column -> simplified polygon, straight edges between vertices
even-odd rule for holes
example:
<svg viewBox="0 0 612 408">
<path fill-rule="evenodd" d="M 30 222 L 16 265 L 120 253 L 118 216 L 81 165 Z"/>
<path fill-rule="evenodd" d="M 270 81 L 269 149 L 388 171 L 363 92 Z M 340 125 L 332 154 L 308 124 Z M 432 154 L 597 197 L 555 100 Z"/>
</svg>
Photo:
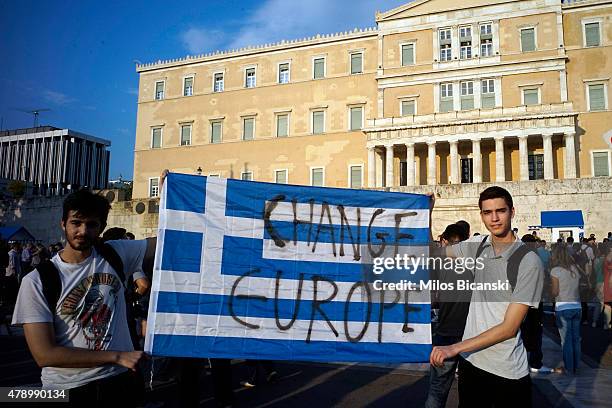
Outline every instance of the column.
<svg viewBox="0 0 612 408">
<path fill-rule="evenodd" d="M 392 187 L 394 181 L 393 166 L 394 148 L 392 144 L 386 146 L 386 158 L 385 162 L 386 168 L 385 187 Z"/>
<path fill-rule="evenodd" d="M 406 185 L 411 186 L 415 185 L 415 148 L 414 143 L 407 143 L 406 146 L 407 151 L 406 160 L 407 178 Z"/>
<path fill-rule="evenodd" d="M 375 158 L 376 160 L 375 151 L 375 147 L 373 146 L 369 146 L 371 147 L 367 147 L 368 153 L 368 188 L 372 188 L 376 187 L 376 181 Z"/>
<path fill-rule="evenodd" d="M 427 142 L 428 148 L 428 162 L 427 181 L 428 185 L 436 185 L 436 178 L 437 180 L 436 174 L 437 170 L 436 169 L 436 142 L 434 141 Z"/>
<path fill-rule="evenodd" d="M 472 142 L 473 167 L 473 183 L 482 183 L 482 159 L 480 145 L 480 139 L 473 139 Z"/>
<path fill-rule="evenodd" d="M 458 165 L 459 167 L 458 150 L 458 141 L 456 140 L 449 141 L 450 147 L 450 180 L 452 184 L 460 184 L 459 172 Z"/>
<path fill-rule="evenodd" d="M 525 181 L 529 180 L 528 161 L 528 146 L 527 141 L 528 135 L 520 135 L 519 138 L 519 151 L 520 173 L 520 181 Z"/>
<path fill-rule="evenodd" d="M 495 140 L 496 164 L 496 182 L 502 182 L 506 181 L 505 178 L 505 155 L 504 148 L 503 137 L 496 137 Z"/>
<path fill-rule="evenodd" d="M 544 160 L 544 179 L 549 180 L 554 178 L 553 158 L 552 143 L 552 134 L 543 134 Z"/>
<path fill-rule="evenodd" d="M 576 166 L 575 143 L 575 133 L 568 133 L 564 135 L 565 140 L 564 171 L 564 178 L 568 179 L 572 178 L 576 178 Z"/>
</svg>

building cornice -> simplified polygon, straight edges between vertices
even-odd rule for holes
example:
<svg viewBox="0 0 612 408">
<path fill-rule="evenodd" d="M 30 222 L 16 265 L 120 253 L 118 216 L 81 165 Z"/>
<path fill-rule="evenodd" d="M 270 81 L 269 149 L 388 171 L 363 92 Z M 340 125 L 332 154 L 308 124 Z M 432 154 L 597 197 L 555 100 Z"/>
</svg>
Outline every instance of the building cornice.
<svg viewBox="0 0 612 408">
<path fill-rule="evenodd" d="M 317 35 L 300 39 L 284 40 L 278 42 L 246 47 L 237 49 L 217 51 L 196 55 L 187 55 L 186 57 L 166 60 L 160 60 L 150 63 L 139 64 L 135 67 L 138 73 L 196 63 L 217 61 L 230 58 L 248 56 L 265 52 L 284 50 L 300 47 L 332 43 L 340 41 L 357 39 L 378 36 L 378 31 L 376 27 L 370 27 L 368 28 L 360 29 L 330 34 L 317 34 Z"/>
<path fill-rule="evenodd" d="M 601 5 L 612 4 L 612 0 L 563 0 L 561 6 L 563 10 L 566 10 L 586 7 L 597 6 Z"/>
</svg>

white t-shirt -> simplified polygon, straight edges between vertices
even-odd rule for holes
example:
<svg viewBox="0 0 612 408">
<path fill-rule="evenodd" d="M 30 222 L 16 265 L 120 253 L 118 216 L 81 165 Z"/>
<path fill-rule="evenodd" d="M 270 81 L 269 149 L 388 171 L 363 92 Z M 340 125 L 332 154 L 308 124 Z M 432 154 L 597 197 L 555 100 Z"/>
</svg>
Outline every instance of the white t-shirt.
<svg viewBox="0 0 612 408">
<path fill-rule="evenodd" d="M 533 307 L 538 307 L 541 296 L 543 284 L 543 266 L 538 254 L 529 251 L 522 259 L 519 266 L 516 285 L 513 291 L 510 286 L 506 289 L 487 291 L 473 290 L 464 332 L 463 340 L 473 338 L 503 322 L 507 309 L 511 303 L 518 303 Z M 519 379 L 529 374 L 529 369 L 526 350 L 523 345 L 519 329 L 514 337 L 477 351 L 462 353 L 463 357 L 476 367 L 495 375 L 509 379 Z M 524 244 L 517 238 L 502 254 L 496 255 L 490 243 L 490 236 L 487 240 L 480 255 L 485 269 L 474 269 L 474 283 L 506 282 L 508 262 L 511 256 L 517 248 Z M 457 258 L 475 258 L 477 249 L 484 237 L 476 236 L 452 246 Z"/>
<path fill-rule="evenodd" d="M 59 272 L 62 288 L 55 312 L 51 312 L 42 291 L 42 285 L 38 271 L 34 270 L 23 278 L 19 292 L 13 316 L 12 324 L 17 325 L 45 322 L 54 323 L 55 341 L 58 346 L 96 350 L 132 351 L 133 348 L 126 319 L 124 284 L 110 265 L 94 249 L 89 257 L 79 264 L 70 264 L 63 261 L 60 256 L 61 252 L 51 259 Z M 120 366 L 111 364 L 102 366 L 87 368 L 68 368 L 46 367 L 42 369 L 41 380 L 44 388 L 71 389 L 99 379 L 119 374 L 128 369 Z M 145 276 L 142 270 L 142 263 L 146 249 L 146 241 L 121 240 L 108 242 L 116 251 L 123 261 L 125 278 L 135 280 Z"/>
<path fill-rule="evenodd" d="M 572 266 L 569 268 L 572 268 L 574 273 L 573 278 L 571 271 L 565 268 L 557 266 L 551 270 L 551 275 L 559 280 L 559 294 L 556 298 L 555 306 L 555 310 L 559 311 L 573 309 L 581 309 L 579 290 L 580 274 L 576 267 Z"/>
</svg>

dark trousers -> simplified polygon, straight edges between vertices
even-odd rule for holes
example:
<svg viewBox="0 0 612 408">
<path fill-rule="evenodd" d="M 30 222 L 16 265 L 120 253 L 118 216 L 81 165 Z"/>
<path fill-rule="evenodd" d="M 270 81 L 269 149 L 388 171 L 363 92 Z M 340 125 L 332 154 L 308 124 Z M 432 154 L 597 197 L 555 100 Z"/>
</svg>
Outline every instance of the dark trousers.
<svg viewBox="0 0 612 408">
<path fill-rule="evenodd" d="M 141 376 L 131 371 L 92 382 L 70 390 L 69 393 L 69 404 L 61 405 L 67 407 L 108 408 L 113 407 L 117 408 L 125 406 L 130 407 L 142 406 L 144 397 L 144 383 Z"/>
<path fill-rule="evenodd" d="M 438 367 L 430 366 L 430 384 L 427 399 L 425 405 L 426 408 L 445 408 L 449 392 L 453 382 L 458 362 L 458 356 L 445 361 L 443 367 Z M 433 346 L 447 346 L 461 341 L 463 339 L 459 336 L 445 336 L 435 335 L 433 341 Z"/>
<path fill-rule="evenodd" d="M 179 404 L 180 408 L 199 407 L 200 395 L 200 389 L 199 378 L 205 363 L 206 359 L 190 358 L 179 358 L 179 363 L 178 392 Z M 232 404 L 233 396 L 232 385 L 231 360 L 227 359 L 210 359 L 212 383 L 214 396 L 218 406 L 224 407 Z"/>
<path fill-rule="evenodd" d="M 500 408 L 506 407 L 511 408 L 521 407 L 522 408 L 532 408 L 531 380 L 529 375 L 515 380 L 502 377 L 487 372 L 476 367 L 463 358 L 460 358 L 459 365 L 459 379 L 458 383 L 459 397 L 459 408 L 487 408 L 491 407 Z"/>
<path fill-rule="evenodd" d="M 525 319 L 521 326 L 521 335 L 525 348 L 528 353 L 529 367 L 538 369 L 543 366 L 542 340 L 543 328 L 542 320 L 543 314 L 543 304 L 540 302 L 538 309 L 533 308 L 529 308 Z"/>
</svg>

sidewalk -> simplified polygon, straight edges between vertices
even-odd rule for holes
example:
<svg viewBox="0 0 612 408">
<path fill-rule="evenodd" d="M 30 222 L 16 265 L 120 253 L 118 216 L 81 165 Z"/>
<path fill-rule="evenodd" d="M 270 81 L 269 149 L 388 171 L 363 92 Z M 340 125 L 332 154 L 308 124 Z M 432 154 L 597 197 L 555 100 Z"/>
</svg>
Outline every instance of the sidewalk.
<svg viewBox="0 0 612 408">
<path fill-rule="evenodd" d="M 579 368 L 579 374 L 573 377 L 559 374 L 532 374 L 532 379 L 535 387 L 544 394 L 551 404 L 556 407 L 572 407 L 576 408 L 589 407 L 612 407 L 612 370 L 603 368 L 593 368 L 583 362 Z M 544 331 L 542 346 L 544 358 L 544 365 L 551 367 L 557 367 L 562 365 L 561 346 L 551 339 L 548 334 Z"/>
</svg>

